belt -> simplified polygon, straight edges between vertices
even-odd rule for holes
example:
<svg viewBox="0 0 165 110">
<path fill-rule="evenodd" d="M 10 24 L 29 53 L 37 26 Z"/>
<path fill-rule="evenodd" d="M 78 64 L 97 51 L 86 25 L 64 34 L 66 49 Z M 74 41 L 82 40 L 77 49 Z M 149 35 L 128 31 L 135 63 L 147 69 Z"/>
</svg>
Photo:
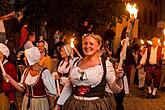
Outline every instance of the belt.
<svg viewBox="0 0 165 110">
<path fill-rule="evenodd" d="M 92 100 L 96 100 L 100 98 L 98 97 L 86 97 L 78 96 L 74 95 L 74 98 L 78 100 L 85 100 L 89 101 Z"/>
</svg>

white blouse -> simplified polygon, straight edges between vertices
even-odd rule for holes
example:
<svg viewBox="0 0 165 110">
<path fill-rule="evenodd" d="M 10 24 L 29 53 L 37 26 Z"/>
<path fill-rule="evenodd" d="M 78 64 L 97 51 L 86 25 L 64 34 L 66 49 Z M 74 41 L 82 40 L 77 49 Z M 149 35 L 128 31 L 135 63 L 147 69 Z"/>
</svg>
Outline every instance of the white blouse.
<svg viewBox="0 0 165 110">
<path fill-rule="evenodd" d="M 72 71 L 71 69 L 70 77 L 66 84 L 65 85 L 63 90 L 57 102 L 57 104 L 62 105 L 63 105 L 68 98 L 71 94 L 72 90 L 72 85 L 75 86 L 89 86 L 94 87 L 98 85 L 101 81 L 104 73 L 103 71 L 103 67 L 102 63 L 99 65 L 95 65 L 97 66 L 92 67 L 82 70 L 78 67 L 77 66 L 73 66 Z M 106 60 L 106 67 L 107 71 L 106 76 L 106 80 L 109 88 L 107 89 L 109 89 L 116 93 L 117 92 L 121 92 L 119 91 L 123 88 L 121 88 L 116 84 L 115 80 L 116 78 L 114 69 L 112 63 L 110 61 Z M 82 77 L 82 72 L 84 72 L 83 79 L 84 80 L 80 80 L 81 75 Z M 101 58 L 100 61 L 101 63 Z M 77 65 L 76 63 L 75 65 Z"/>
<path fill-rule="evenodd" d="M 49 70 L 47 69 L 46 69 L 42 72 L 42 76 L 41 77 L 45 86 L 48 91 L 47 92 L 53 95 L 57 94 L 56 90 L 55 81 L 52 76 Z M 28 73 L 25 80 L 25 83 L 28 85 L 34 84 L 38 79 L 39 76 L 40 78 L 40 75 L 35 76 L 31 76 L 30 73 Z M 19 84 L 21 87 L 25 87 L 23 85 L 24 78 L 24 76 L 25 78 L 24 73 L 21 78 L 21 80 Z"/>
</svg>

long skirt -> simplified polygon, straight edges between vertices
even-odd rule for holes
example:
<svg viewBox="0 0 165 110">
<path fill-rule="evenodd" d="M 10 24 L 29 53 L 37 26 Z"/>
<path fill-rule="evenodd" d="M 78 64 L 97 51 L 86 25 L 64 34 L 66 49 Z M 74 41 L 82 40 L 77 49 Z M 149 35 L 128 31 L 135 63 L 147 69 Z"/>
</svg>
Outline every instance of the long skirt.
<svg viewBox="0 0 165 110">
<path fill-rule="evenodd" d="M 4 93 L 0 93 L 0 110 L 9 110 L 10 108 L 10 106 L 8 98 Z"/>
<path fill-rule="evenodd" d="M 109 96 L 104 96 L 104 98 L 100 98 L 95 100 L 89 100 L 91 101 L 85 100 L 79 100 L 75 99 L 73 95 L 71 96 L 70 96 L 64 105 L 62 109 L 63 110 L 112 110 L 112 104 Z"/>
<path fill-rule="evenodd" d="M 28 109 L 27 104 L 28 106 L 28 98 L 25 94 L 22 105 L 22 110 L 51 110 L 50 109 L 48 101 L 48 98 L 47 97 L 41 98 L 30 98 L 30 109 Z"/>
</svg>

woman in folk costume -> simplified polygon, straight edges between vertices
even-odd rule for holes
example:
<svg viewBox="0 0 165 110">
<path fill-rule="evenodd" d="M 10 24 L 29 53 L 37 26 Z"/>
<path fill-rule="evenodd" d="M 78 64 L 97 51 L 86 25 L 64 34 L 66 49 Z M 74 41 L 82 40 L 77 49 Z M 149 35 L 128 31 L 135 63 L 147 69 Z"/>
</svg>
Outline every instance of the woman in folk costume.
<svg viewBox="0 0 165 110">
<path fill-rule="evenodd" d="M 102 44 L 102 38 L 98 35 L 87 34 L 82 37 L 82 46 L 83 52 L 86 56 L 76 61 L 71 70 L 69 77 L 59 98 L 56 105 L 55 110 L 59 109 L 59 105 L 63 105 L 63 110 L 110 110 L 112 109 L 111 105 L 105 96 L 105 88 L 106 84 L 108 85 L 113 92 L 119 92 L 122 88 L 122 82 L 121 77 L 123 76 L 123 72 L 121 68 L 116 73 L 111 62 L 107 60 L 104 61 L 106 62 L 102 62 L 102 58 L 100 56 L 100 48 Z"/>
<path fill-rule="evenodd" d="M 25 52 L 25 59 L 26 65 L 30 66 L 29 67 L 25 69 L 25 70 L 22 76 L 21 81 L 22 82 L 18 83 L 14 80 L 10 76 L 6 75 L 10 82 L 20 91 L 25 93 L 22 105 L 22 110 L 50 110 L 50 107 L 48 101 L 47 95 L 52 96 L 52 97 L 56 94 L 55 83 L 55 82 L 49 70 L 39 64 L 40 58 L 41 56 L 39 51 L 37 47 L 31 47 L 33 48 L 26 49 Z"/>
<path fill-rule="evenodd" d="M 65 84 L 69 76 L 69 71 L 70 73 L 72 59 L 71 56 L 71 49 L 69 45 L 65 45 L 65 43 L 61 48 L 60 55 L 61 53 L 62 60 L 59 65 L 58 67 L 58 71 L 57 69 L 58 73 L 59 77 L 60 75 L 61 82 L 60 82 L 63 86 Z"/>
<path fill-rule="evenodd" d="M 74 62 L 79 59 L 77 58 L 79 57 L 73 58 L 73 52 L 69 44 L 68 46 L 66 43 L 63 43 L 60 48 L 60 52 L 62 59 L 59 64 L 57 70 L 57 72 L 53 72 L 53 74 L 52 74 L 54 78 L 58 80 L 59 78 L 60 80 L 60 82 L 62 89 L 60 90 L 61 92 L 63 88 L 69 77 L 69 74 L 72 67 L 73 63 Z"/>
<path fill-rule="evenodd" d="M 14 105 L 15 99 L 15 89 L 10 82 L 6 81 L 3 77 L 4 77 L 4 73 L 3 75 L 1 68 L 0 70 L 0 110 L 10 110 L 8 109 L 13 110 L 11 109 L 15 110 L 12 108 L 15 108 L 15 103 Z M 15 80 L 17 80 L 17 72 L 15 66 L 7 60 L 7 56 L 8 57 L 10 53 L 8 47 L 2 43 L 0 43 L 0 61 L 2 62 L 5 72 Z"/>
<path fill-rule="evenodd" d="M 49 69 L 51 72 L 52 68 L 52 62 L 51 58 L 48 54 L 47 52 L 48 50 L 48 46 L 44 40 L 40 40 L 37 45 L 38 48 L 40 52 L 41 56 L 40 62 L 39 63 L 40 65 L 45 67 Z"/>
</svg>

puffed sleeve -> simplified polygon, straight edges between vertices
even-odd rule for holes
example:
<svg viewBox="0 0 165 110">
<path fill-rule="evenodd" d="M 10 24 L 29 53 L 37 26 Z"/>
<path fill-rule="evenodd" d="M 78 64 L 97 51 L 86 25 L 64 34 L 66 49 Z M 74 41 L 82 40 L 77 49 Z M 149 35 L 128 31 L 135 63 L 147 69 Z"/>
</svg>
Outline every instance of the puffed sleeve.
<svg viewBox="0 0 165 110">
<path fill-rule="evenodd" d="M 120 92 L 122 88 L 118 86 L 118 85 L 115 80 L 116 80 L 116 78 L 115 71 L 111 62 L 107 60 L 106 61 L 106 67 L 107 71 L 106 76 L 106 80 L 110 90 L 114 93 L 116 93 Z"/>
<path fill-rule="evenodd" d="M 66 84 L 65 85 L 59 98 L 57 102 L 57 104 L 62 105 L 64 104 L 71 94 L 72 90 L 72 85 L 70 79 L 68 79 Z"/>
<path fill-rule="evenodd" d="M 52 76 L 49 70 L 47 69 L 42 72 L 42 76 L 43 82 L 45 86 L 48 91 L 49 94 L 52 95 L 53 95 L 57 94 L 56 90 L 55 81 Z"/>
</svg>

